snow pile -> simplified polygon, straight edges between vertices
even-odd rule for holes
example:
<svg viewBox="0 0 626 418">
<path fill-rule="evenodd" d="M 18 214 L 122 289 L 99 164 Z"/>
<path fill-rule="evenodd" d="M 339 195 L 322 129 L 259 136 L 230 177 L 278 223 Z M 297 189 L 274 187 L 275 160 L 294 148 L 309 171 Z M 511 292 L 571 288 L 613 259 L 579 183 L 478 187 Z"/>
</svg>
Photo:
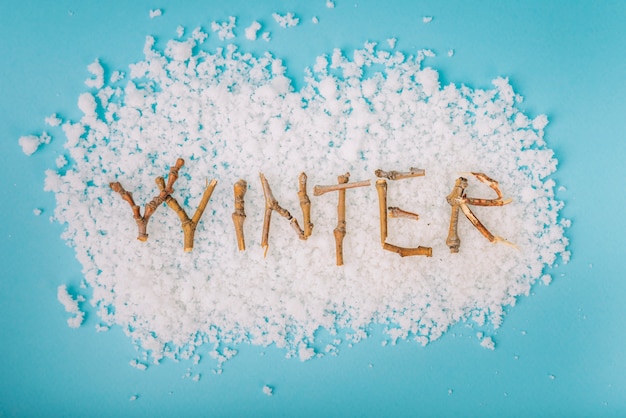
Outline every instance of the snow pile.
<svg viewBox="0 0 626 418">
<path fill-rule="evenodd" d="M 462 320 L 499 327 L 505 306 L 514 304 L 540 278 L 547 283 L 543 268 L 568 257 L 564 227 L 557 219 L 562 203 L 554 199 L 554 181 L 548 178 L 558 163 L 543 139 L 546 117 L 529 118 L 516 107 L 521 99 L 504 78 L 495 79 L 492 89 L 482 90 L 450 84 L 441 87 L 437 70 L 422 67 L 423 53 L 412 58 L 368 44 L 348 56 L 339 50 L 317 58 L 300 91 L 294 91 L 281 60 L 268 54 L 261 56 L 240 53 L 233 44 L 210 53 L 199 48 L 206 36 L 197 29 L 189 38 L 168 41 L 164 50 L 155 49 L 153 38 L 147 37 L 144 60 L 131 65 L 126 78 L 100 87 L 99 68 L 91 91 L 80 96 L 78 104 L 85 116 L 79 121 L 63 123 L 67 150 L 74 163 L 59 172 L 48 170 L 45 188 L 56 193 L 56 219 L 68 226 L 62 237 L 74 247 L 93 295 L 91 302 L 105 327 L 118 325 L 156 361 L 166 357 L 191 358 L 199 345 L 209 342 L 219 347 L 225 360 L 232 356 L 227 345 L 245 342 L 265 346 L 273 344 L 304 360 L 319 355 L 314 348 L 316 331 L 324 328 L 332 335 L 347 329 L 349 343 L 364 338 L 373 323 L 384 324 L 389 340 L 412 339 L 424 345 L 440 337 L 450 326 Z M 347 234 L 344 243 L 345 266 L 336 267 L 333 231 L 337 222 L 337 193 L 313 197 L 312 185 L 337 183 L 337 175 L 351 172 L 350 182 L 375 179 L 375 169 L 406 171 L 411 167 L 425 168 L 426 176 L 389 182 L 388 203 L 419 214 L 419 220 L 389 219 L 389 242 L 402 246 L 432 246 L 433 257 L 401 257 L 381 249 L 377 192 L 373 186 L 346 191 Z M 208 180 L 219 181 L 196 231 L 194 252 L 184 253 L 179 218 L 166 206 L 160 207 L 150 220 L 148 242 L 140 243 L 129 205 L 110 189 L 109 183 L 119 180 L 142 208 L 158 191 L 154 178 L 166 175 L 178 156 L 186 159 L 173 194 L 189 214 L 196 208 Z M 446 200 L 461 172 L 483 172 L 497 181 L 511 204 L 501 207 L 473 207 L 475 214 L 493 234 L 503 236 L 518 247 L 491 244 L 461 215 L 459 219 L 460 252 L 452 255 L 446 245 L 451 210 Z M 301 172 L 308 174 L 314 230 L 308 241 L 300 241 L 284 218 L 274 215 L 266 258 L 260 244 L 265 205 L 259 175 L 262 171 L 279 202 L 301 221 L 296 181 Z M 234 210 L 233 184 L 239 179 L 247 180 L 245 233 L 247 250 L 239 252 L 231 216 Z M 493 191 L 470 175 L 467 196 L 493 198 Z M 59 299 L 76 314 L 75 324 L 83 315 L 59 287 Z M 364 70 L 375 64 L 384 69 L 364 78 Z M 213 28 L 228 36 L 230 23 Z M 42 143 L 38 138 L 19 142 Z"/>
</svg>

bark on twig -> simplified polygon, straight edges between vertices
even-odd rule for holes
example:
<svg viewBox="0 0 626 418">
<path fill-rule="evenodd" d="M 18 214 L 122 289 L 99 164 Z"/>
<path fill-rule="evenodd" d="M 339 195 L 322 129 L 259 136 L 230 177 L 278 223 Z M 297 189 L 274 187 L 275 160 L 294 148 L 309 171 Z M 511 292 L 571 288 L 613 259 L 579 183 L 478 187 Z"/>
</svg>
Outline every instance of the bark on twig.
<svg viewBox="0 0 626 418">
<path fill-rule="evenodd" d="M 305 231 L 301 228 L 296 218 L 291 215 L 289 211 L 281 207 L 273 194 L 268 182 L 263 173 L 259 173 L 265 198 L 265 210 L 262 235 L 261 245 L 264 250 L 264 256 L 266 256 L 269 246 L 269 232 L 270 228 L 272 211 L 276 211 L 280 215 L 289 220 L 292 227 L 297 233 L 299 238 L 303 240 L 307 239 L 311 233 L 313 225 L 310 221 L 310 202 L 306 190 L 306 174 L 302 173 L 299 177 L 299 189 L 298 193 L 300 201 L 300 205 L 303 213 L 303 220 L 305 227 Z"/>
<path fill-rule="evenodd" d="M 143 216 L 139 206 L 135 204 L 132 193 L 125 190 L 120 182 L 111 182 L 110 187 L 113 191 L 119 193 L 123 200 L 129 203 L 133 212 L 133 216 L 138 226 L 138 240 L 144 242 L 148 240 L 147 226 L 150 218 L 162 203 L 164 203 L 173 191 L 173 186 L 178 177 L 178 171 L 184 164 L 184 160 L 179 158 L 174 165 L 170 169 L 170 173 L 168 177 L 168 183 L 161 189 L 159 194 L 155 197 L 146 205 Z M 163 177 L 159 177 L 155 180 L 159 185 L 159 179 Z"/>
<path fill-rule="evenodd" d="M 180 205 L 176 199 L 170 195 L 165 199 L 166 203 L 179 217 L 184 235 L 184 251 L 189 252 L 193 251 L 195 231 L 202 215 L 217 184 L 217 180 L 213 179 L 206 187 L 200 202 L 192 218 L 189 217 L 184 209 Z M 165 190 L 166 187 L 163 178 L 158 178 L 157 182 L 161 190 Z"/>
<path fill-rule="evenodd" d="M 246 216 L 244 208 L 244 198 L 247 188 L 247 184 L 245 180 L 240 180 L 234 184 L 235 210 L 232 215 L 232 217 L 235 228 L 238 246 L 239 251 L 245 251 L 245 244 L 244 231 L 243 227 Z"/>
<path fill-rule="evenodd" d="M 336 228 L 333 230 L 336 244 L 336 265 L 341 266 L 344 264 L 343 259 L 343 243 L 346 233 L 346 215 L 345 217 L 346 187 L 337 189 L 339 194 L 337 210 L 338 214 L 338 222 Z M 349 173 L 345 173 L 347 174 L 338 176 L 338 182 L 340 185 L 347 184 L 349 180 Z"/>
<path fill-rule="evenodd" d="M 380 169 L 375 170 L 375 174 L 377 177 L 384 178 L 391 180 L 397 180 L 416 177 L 421 176 L 425 176 L 425 170 L 419 168 L 411 167 L 408 172 L 400 172 L 393 170 L 388 172 Z"/>
<path fill-rule="evenodd" d="M 497 193 L 497 199 L 484 199 L 467 197 L 465 193 L 468 183 L 467 179 L 463 177 L 459 177 L 455 182 L 455 186 L 446 199 L 451 208 L 451 216 L 448 236 L 446 241 L 451 253 L 458 253 L 460 246 L 460 240 L 457 230 L 458 226 L 459 208 L 476 229 L 488 240 L 493 243 L 501 242 L 516 247 L 505 239 L 501 237 L 493 235 L 480 221 L 471 210 L 468 205 L 485 206 L 502 206 L 511 202 L 511 199 L 504 199 L 499 187 L 498 182 L 492 179 L 483 173 L 471 172 L 478 180 L 488 185 Z"/>
<path fill-rule="evenodd" d="M 413 213 L 405 211 L 396 207 L 387 208 L 387 182 L 383 179 L 376 180 L 376 186 L 378 194 L 379 202 L 380 228 L 381 234 L 381 244 L 383 249 L 389 251 L 397 253 L 402 257 L 409 256 L 423 256 L 432 257 L 432 248 L 419 246 L 415 248 L 397 246 L 386 242 L 388 235 L 388 210 L 391 217 L 404 217 L 417 220 L 419 216 Z"/>
<path fill-rule="evenodd" d="M 396 207 L 388 207 L 389 217 L 394 218 L 404 218 L 408 219 L 419 220 L 419 215 L 415 213 L 403 210 L 403 209 Z"/>
</svg>

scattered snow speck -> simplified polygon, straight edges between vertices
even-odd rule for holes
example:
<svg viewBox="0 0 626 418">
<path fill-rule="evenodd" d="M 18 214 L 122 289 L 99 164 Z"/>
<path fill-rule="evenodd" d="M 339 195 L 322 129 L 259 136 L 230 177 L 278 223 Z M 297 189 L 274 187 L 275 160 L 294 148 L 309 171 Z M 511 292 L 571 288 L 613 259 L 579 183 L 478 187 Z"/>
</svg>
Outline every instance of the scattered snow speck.
<svg viewBox="0 0 626 418">
<path fill-rule="evenodd" d="M 277 13 L 273 13 L 272 16 L 274 19 L 282 28 L 293 27 L 297 26 L 299 22 L 299 18 L 295 17 L 294 13 L 290 12 L 286 13 L 288 14 L 282 15 L 281 15 Z"/>
<path fill-rule="evenodd" d="M 138 395 L 132 395 L 129 399 L 129 401 L 134 402 L 132 401 L 136 401 L 139 397 Z"/>
<path fill-rule="evenodd" d="M 151 19 L 162 16 L 163 12 L 162 9 L 153 9 L 149 11 L 149 16 Z"/>
<path fill-rule="evenodd" d="M 262 35 L 262 39 L 267 42 L 269 42 L 271 40 L 271 36 L 269 32 L 264 32 Z"/>
<path fill-rule="evenodd" d="M 236 25 L 236 17 L 230 15 L 227 22 L 219 22 L 213 21 L 211 24 L 211 31 L 216 32 L 220 40 L 228 40 L 236 38 L 233 31 Z"/>
<path fill-rule="evenodd" d="M 549 274 L 544 274 L 541 278 L 542 282 L 546 285 L 548 285 L 550 284 L 552 280 L 552 276 Z"/>
<path fill-rule="evenodd" d="M 104 84 L 104 69 L 100 63 L 100 62 L 97 58 L 93 63 L 89 64 L 87 68 L 90 73 L 91 73 L 93 77 L 85 80 L 85 84 L 89 87 L 99 89 L 101 89 Z"/>
<path fill-rule="evenodd" d="M 549 374 L 548 377 L 550 380 L 555 380 L 556 378 L 557 377 L 553 374 Z"/>
<path fill-rule="evenodd" d="M 44 120 L 46 124 L 52 127 L 55 127 L 61 125 L 62 121 L 57 115 L 58 114 L 52 114 Z"/>
<path fill-rule="evenodd" d="M 454 389 L 448 389 L 447 393 L 449 394 L 447 395 L 452 395 L 454 391 L 452 390 Z"/>
<path fill-rule="evenodd" d="M 454 56 L 455 52 L 454 49 L 449 49 L 447 53 L 448 57 L 450 57 Z"/>
<path fill-rule="evenodd" d="M 176 33 L 178 38 L 182 38 L 185 32 L 185 27 L 181 25 L 178 25 L 176 29 Z"/>
<path fill-rule="evenodd" d="M 111 83 L 116 83 L 121 80 L 124 79 L 125 75 L 125 73 L 121 71 L 117 70 L 111 73 L 110 80 Z"/>
<path fill-rule="evenodd" d="M 422 22 L 424 23 L 428 23 L 432 22 L 433 18 L 432 16 L 425 16 L 422 18 Z"/>
<path fill-rule="evenodd" d="M 131 366 L 139 370 L 143 370 L 142 371 L 146 370 L 148 366 L 144 363 L 137 361 L 139 360 L 134 359 L 129 362 L 129 363 Z"/>
<path fill-rule="evenodd" d="M 318 24 L 319 22 L 319 18 L 317 16 L 313 16 L 311 20 L 313 22 L 311 23 Z"/>
<path fill-rule="evenodd" d="M 60 169 L 61 168 L 65 167 L 68 163 L 68 162 L 67 158 L 63 155 L 61 155 L 56 158 L 55 163 L 56 167 Z"/>
<path fill-rule="evenodd" d="M 335 2 L 332 0 L 327 0 L 326 3 L 326 7 L 331 9 L 335 8 Z"/>
<path fill-rule="evenodd" d="M 272 396 L 274 392 L 274 388 L 268 385 L 264 385 L 262 389 L 263 393 L 268 396 Z"/>
<path fill-rule="evenodd" d="M 386 40 L 390 48 L 395 48 L 397 42 L 397 38 L 390 38 Z"/>
<path fill-rule="evenodd" d="M 39 208 L 35 208 L 34 210 L 33 208 L 33 214 L 36 216 L 40 216 L 43 212 L 43 210 Z"/>
<path fill-rule="evenodd" d="M 78 328 L 82 324 L 85 314 L 79 307 L 79 302 L 84 302 L 85 300 L 84 296 L 79 295 L 74 298 L 73 296 L 69 294 L 66 285 L 60 285 L 57 289 L 57 297 L 59 301 L 64 307 L 66 312 L 75 315 L 67 320 L 68 325 L 72 328 Z"/>
<path fill-rule="evenodd" d="M 480 344 L 483 347 L 490 350 L 494 350 L 495 348 L 495 343 L 491 337 L 486 337 L 484 338 L 483 338 Z"/>
<path fill-rule="evenodd" d="M 257 32 L 261 29 L 261 25 L 258 21 L 254 21 L 250 26 L 245 29 L 245 37 L 249 40 L 256 40 L 257 38 Z"/>
<path fill-rule="evenodd" d="M 23 153 L 29 156 L 36 152 L 42 144 L 47 144 L 51 141 L 51 136 L 44 131 L 40 136 L 32 135 L 23 136 L 18 139 L 18 143 L 22 149 Z"/>
</svg>

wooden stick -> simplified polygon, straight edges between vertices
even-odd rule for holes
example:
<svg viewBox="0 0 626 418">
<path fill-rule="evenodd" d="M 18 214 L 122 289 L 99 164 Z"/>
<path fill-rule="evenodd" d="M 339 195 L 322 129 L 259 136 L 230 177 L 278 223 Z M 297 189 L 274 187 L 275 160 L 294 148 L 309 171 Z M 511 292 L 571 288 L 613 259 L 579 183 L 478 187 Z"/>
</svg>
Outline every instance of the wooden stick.
<svg viewBox="0 0 626 418">
<path fill-rule="evenodd" d="M 396 207 L 389 207 L 388 209 L 389 213 L 389 217 L 394 218 L 404 218 L 416 220 L 416 221 L 419 220 L 419 215 L 415 213 L 406 211 L 400 208 Z"/>
<path fill-rule="evenodd" d="M 185 210 L 180 205 L 175 198 L 170 195 L 166 200 L 167 205 L 178 215 L 181 222 L 181 226 L 184 234 L 184 251 L 189 252 L 193 251 L 195 231 L 201 217 L 217 184 L 217 180 L 213 179 L 206 187 L 200 202 L 192 218 L 190 219 Z M 163 188 L 166 186 L 162 181 L 158 186 Z"/>
<path fill-rule="evenodd" d="M 297 219 L 292 216 L 289 211 L 280 206 L 274 196 L 268 182 L 263 173 L 260 173 L 260 177 L 265 198 L 265 210 L 262 235 L 261 245 L 264 250 L 264 256 L 266 256 L 269 246 L 269 234 L 272 211 L 276 211 L 282 216 L 288 219 L 292 227 L 297 233 L 299 238 L 304 240 L 308 237 L 299 225 Z"/>
<path fill-rule="evenodd" d="M 460 177 L 456 180 L 454 188 L 447 198 L 447 202 L 451 205 L 452 209 L 449 231 L 448 237 L 446 241 L 451 253 L 459 253 L 460 239 L 457 232 L 459 208 L 477 230 L 488 240 L 493 243 L 501 242 L 515 247 L 515 245 L 510 243 L 505 239 L 501 237 L 493 235 L 480 221 L 471 210 L 468 205 L 485 206 L 502 206 L 511 202 L 511 199 L 504 199 L 497 182 L 483 173 L 471 172 L 478 180 L 489 185 L 497 194 L 497 199 L 484 199 L 467 197 L 465 193 L 468 183 L 466 178 Z"/>
<path fill-rule="evenodd" d="M 455 181 L 455 185 L 451 193 L 447 196 L 446 200 L 451 207 L 451 215 L 448 235 L 446 240 L 446 244 L 449 248 L 451 253 L 458 253 L 460 246 L 460 239 L 458 235 L 458 226 L 459 202 L 467 185 L 467 179 L 460 177 Z"/>
<path fill-rule="evenodd" d="M 383 249 L 399 254 L 401 257 L 410 256 L 421 256 L 432 257 L 432 247 L 425 247 L 419 246 L 416 248 L 411 248 L 401 247 L 391 244 L 385 242 L 383 245 Z"/>
<path fill-rule="evenodd" d="M 138 234 L 137 239 L 142 242 L 147 241 L 148 237 L 147 229 L 148 221 L 161 204 L 165 202 L 167 198 L 173 191 L 173 186 L 178 177 L 178 171 L 184 164 L 184 159 L 178 158 L 174 166 L 170 167 L 170 174 L 168 178 L 168 184 L 161 189 L 159 195 L 153 198 L 146 206 L 144 210 L 144 215 L 141 215 L 141 211 L 139 206 L 135 204 L 132 193 L 125 190 L 119 181 L 110 183 L 110 188 L 115 192 L 119 193 L 123 200 L 129 203 L 133 212 L 133 217 L 138 225 Z M 157 186 L 161 180 L 164 184 L 163 177 L 157 177 L 156 181 Z"/>
<path fill-rule="evenodd" d="M 421 176 L 425 176 L 425 170 L 419 168 L 411 167 L 408 172 L 400 172 L 393 170 L 388 172 L 380 169 L 375 170 L 375 175 L 378 177 L 386 178 L 390 180 L 397 180 L 416 177 Z"/>
<path fill-rule="evenodd" d="M 385 242 L 388 236 L 388 230 L 387 207 L 387 183 L 385 179 L 380 179 L 376 181 L 376 188 L 378 193 L 379 203 L 380 230 L 381 245 L 384 247 Z"/>
<path fill-rule="evenodd" d="M 238 246 L 239 251 L 245 251 L 245 244 L 244 231 L 243 227 L 246 216 L 244 208 L 244 196 L 247 190 L 247 184 L 245 180 L 240 180 L 234 184 L 235 210 L 232 215 L 232 217 L 235 228 Z"/>
<path fill-rule="evenodd" d="M 346 189 L 362 187 L 366 186 L 370 186 L 371 181 L 369 180 L 362 181 L 353 183 L 343 183 L 332 185 L 322 186 L 318 185 L 314 186 L 314 196 L 320 196 L 324 194 L 329 192 L 346 190 Z M 349 176 L 349 173 L 346 174 Z"/>
<path fill-rule="evenodd" d="M 343 243 L 346 233 L 345 201 L 346 197 L 346 188 L 340 188 L 338 190 L 339 194 L 337 210 L 338 216 L 338 220 L 337 227 L 333 230 L 336 244 L 336 266 L 343 266 Z M 344 184 L 348 183 L 350 173 L 345 173 L 347 174 L 338 176 L 338 184 Z"/>
<path fill-rule="evenodd" d="M 304 235 L 304 239 L 308 238 L 311 234 L 314 226 L 311 220 L 310 214 L 311 210 L 311 202 L 307 193 L 307 176 L 303 171 L 299 176 L 299 187 L 298 194 L 300 202 L 301 210 L 303 215 Z"/>
</svg>

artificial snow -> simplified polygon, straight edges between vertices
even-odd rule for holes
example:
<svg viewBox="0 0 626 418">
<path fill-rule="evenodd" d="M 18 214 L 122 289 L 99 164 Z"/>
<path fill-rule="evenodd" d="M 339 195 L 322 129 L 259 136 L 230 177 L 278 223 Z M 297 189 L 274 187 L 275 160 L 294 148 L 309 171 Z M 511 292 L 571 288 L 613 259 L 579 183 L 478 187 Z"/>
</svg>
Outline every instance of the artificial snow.
<svg viewBox="0 0 626 418">
<path fill-rule="evenodd" d="M 52 114 L 44 120 L 46 124 L 52 127 L 55 127 L 61 125 L 62 121 L 57 115 L 58 114 Z"/>
<path fill-rule="evenodd" d="M 261 25 L 258 21 L 254 21 L 250 26 L 245 29 L 245 35 L 246 39 L 251 40 L 256 40 L 257 36 L 257 32 L 261 29 Z"/>
<path fill-rule="evenodd" d="M 216 32 L 220 40 L 228 40 L 236 38 L 234 34 L 234 29 L 236 25 L 236 17 L 230 15 L 227 22 L 219 22 L 213 21 L 211 24 L 211 31 Z"/>
<path fill-rule="evenodd" d="M 277 13 L 273 13 L 272 16 L 274 19 L 282 28 L 293 27 L 297 26 L 299 22 L 299 18 L 295 17 L 296 16 L 292 13 L 290 12 L 284 15 L 281 15 Z"/>
<path fill-rule="evenodd" d="M 556 158 L 543 139 L 547 118 L 526 116 L 517 106 L 520 99 L 506 78 L 497 78 L 489 89 L 474 89 L 465 85 L 443 84 L 436 69 L 422 66 L 424 51 L 412 57 L 367 43 L 363 49 L 349 52 L 338 50 L 314 60 L 299 91 L 295 90 L 282 61 L 269 54 L 255 56 L 228 45 L 213 52 L 198 48 L 207 35 L 198 29 L 193 34 L 164 42 L 164 50 L 157 49 L 153 37 L 146 38 L 145 59 L 130 66 L 129 76 L 114 88 L 104 85 L 78 97 L 82 119 L 62 124 L 71 164 L 46 172 L 45 189 L 56 193 L 55 219 L 67 226 L 63 238 L 76 249 L 102 327 L 119 326 L 151 360 L 193 358 L 198 347 L 209 342 L 216 348 L 209 354 L 221 364 L 235 355 L 234 344 L 273 345 L 304 361 L 325 354 L 314 349 L 318 330 L 347 333 L 343 341 L 349 346 L 367 337 L 373 323 L 384 325 L 384 342 L 408 339 L 424 345 L 439 338 L 455 323 L 466 322 L 500 327 L 506 306 L 514 305 L 558 258 L 568 258 L 565 224 L 557 219 L 563 204 L 554 197 L 555 183 L 547 177 L 556 170 Z M 339 175 L 350 171 L 350 182 L 375 179 L 375 169 L 407 171 L 411 166 L 426 169 L 423 177 L 388 182 L 388 202 L 419 214 L 420 220 L 389 219 L 389 242 L 400 246 L 432 246 L 433 257 L 404 257 L 381 249 L 377 190 L 372 186 L 346 191 L 347 234 L 343 243 L 345 265 L 336 267 L 333 231 L 337 223 L 337 193 L 313 197 L 313 184 L 335 184 Z M 154 178 L 166 175 L 178 156 L 185 159 L 173 196 L 190 212 L 196 208 L 208 179 L 219 181 L 196 231 L 193 253 L 184 253 L 179 219 L 167 206 L 159 207 L 148 223 L 149 241 L 139 242 L 130 206 L 108 187 L 110 182 L 120 181 L 142 208 L 158 193 Z M 446 244 L 451 209 L 446 199 L 460 173 L 482 172 L 497 180 L 510 205 L 471 208 L 490 231 L 514 243 L 516 247 L 488 242 L 462 214 L 459 218 L 460 253 L 451 254 Z M 258 173 L 264 173 L 279 203 L 301 221 L 296 181 L 301 172 L 308 174 L 313 233 L 306 242 L 298 239 L 286 220 L 274 213 L 266 257 L 260 243 L 265 204 Z M 246 251 L 238 251 L 231 215 L 234 209 L 233 183 L 245 178 Z M 62 285 L 58 298 L 74 316 L 69 325 L 80 325 L 84 314 Z M 470 175 L 467 196 L 493 198 L 493 190 Z M 32 152 L 43 142 L 39 136 L 19 141 L 25 153 Z M 215 28 L 226 40 L 234 26 L 234 19 Z M 480 344 L 493 350 L 493 339 L 485 337 Z"/>
<path fill-rule="evenodd" d="M 29 156 L 36 152 L 42 144 L 47 144 L 51 141 L 51 136 L 45 132 L 40 135 L 31 135 L 23 136 L 18 139 L 18 143 L 22 149 L 23 153 Z"/>
<path fill-rule="evenodd" d="M 79 302 L 84 302 L 85 300 L 84 296 L 79 295 L 75 297 L 69 294 L 68 290 L 66 285 L 62 285 L 57 288 L 57 297 L 59 301 L 64 307 L 66 312 L 73 314 L 73 316 L 67 320 L 68 326 L 72 328 L 78 328 L 82 323 L 84 319 L 85 312 L 81 311 L 79 307 Z"/>
<path fill-rule="evenodd" d="M 104 83 L 104 69 L 100 63 L 98 59 L 97 59 L 87 67 L 88 71 L 92 74 L 93 77 L 85 80 L 85 85 L 92 88 L 101 89 Z"/>
</svg>

